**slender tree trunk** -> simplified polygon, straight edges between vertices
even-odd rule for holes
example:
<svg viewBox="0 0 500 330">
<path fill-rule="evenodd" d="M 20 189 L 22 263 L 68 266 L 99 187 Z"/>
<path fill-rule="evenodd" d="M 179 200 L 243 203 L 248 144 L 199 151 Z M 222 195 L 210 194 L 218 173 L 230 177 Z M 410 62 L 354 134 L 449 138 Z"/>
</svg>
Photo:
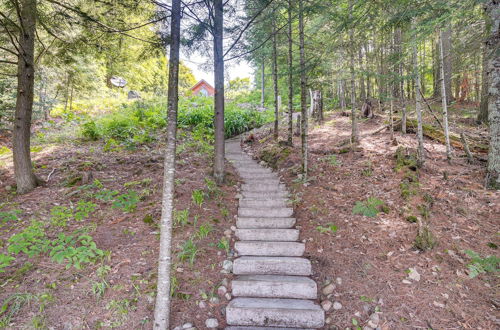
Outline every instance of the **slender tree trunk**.
<svg viewBox="0 0 500 330">
<path fill-rule="evenodd" d="M 223 46 L 223 0 L 214 0 L 214 73 L 215 93 L 214 100 L 215 106 L 214 110 L 215 114 L 215 149 L 214 172 L 214 177 L 217 184 L 222 184 L 224 181 L 224 160 L 225 154 L 224 109 L 224 69 Z"/>
<path fill-rule="evenodd" d="M 488 123 L 488 100 L 489 96 L 488 89 L 490 83 L 488 73 L 488 51 L 486 43 L 483 45 L 482 60 L 481 90 L 480 105 L 478 116 L 477 120 L 482 123 Z M 488 39 L 491 28 L 491 24 L 490 17 L 484 14 L 485 24 L 485 28 L 484 35 L 485 33 L 485 39 Z"/>
<path fill-rule="evenodd" d="M 418 150 L 417 148 L 418 166 L 421 167 L 425 164 L 425 153 L 423 135 L 422 109 L 422 98 L 421 89 L 420 72 L 417 53 L 417 46 L 416 35 L 413 42 L 413 60 L 415 80 L 416 109 L 418 126 L 417 130 Z M 413 20 L 412 25 L 412 30 L 415 31 L 415 23 Z"/>
<path fill-rule="evenodd" d="M 448 93 L 446 89 L 445 79 L 444 64 L 444 58 L 442 32 L 441 30 L 439 33 L 440 36 L 439 41 L 440 64 L 441 70 L 441 95 L 442 99 L 443 117 L 443 126 L 445 138 L 446 154 L 448 161 L 451 161 L 452 154 L 449 135 L 448 120 L 447 101 L 447 97 L 446 97 Z"/>
<path fill-rule="evenodd" d="M 407 132 L 407 115 L 406 102 L 403 97 L 402 101 L 403 105 L 402 106 L 402 113 L 401 126 L 401 130 L 402 134 L 406 134 Z"/>
<path fill-rule="evenodd" d="M 351 129 L 352 127 L 351 142 L 355 144 L 359 143 L 359 134 L 356 115 L 355 110 L 355 83 L 354 62 L 354 25 L 350 27 L 349 34 L 350 42 L 351 46 L 350 51 L 350 64 L 351 86 Z M 349 14 L 350 18 L 350 22 L 352 22 L 353 3 L 351 0 L 350 5 L 350 12 Z"/>
<path fill-rule="evenodd" d="M 261 65 L 261 108 L 264 109 L 265 107 L 265 62 L 263 57 Z"/>
<path fill-rule="evenodd" d="M 308 146 L 307 142 L 308 134 L 308 120 L 307 97 L 307 88 L 305 60 L 305 52 L 304 29 L 303 4 L 304 0 L 299 0 L 299 27 L 300 61 L 300 65 L 301 99 L 301 142 L 302 164 L 302 168 L 303 180 L 306 181 L 308 174 Z"/>
<path fill-rule="evenodd" d="M 500 0 L 489 0 L 485 7 L 487 15 L 491 16 L 492 27 L 490 36 L 486 43 L 488 54 L 488 73 L 490 85 L 489 90 L 488 106 L 490 133 L 490 141 L 488 159 L 488 165 L 486 181 L 487 187 L 494 189 L 500 189 L 500 47 L 498 46 L 500 43 Z"/>
<path fill-rule="evenodd" d="M 447 101 L 449 106 L 453 100 L 451 95 L 452 85 L 452 70 L 451 47 L 451 27 L 447 27 L 442 33 L 443 54 L 444 58 L 443 62 L 445 75 L 445 88 L 447 92 L 448 90 Z"/>
<path fill-rule="evenodd" d="M 279 133 L 278 128 L 279 130 L 279 116 L 278 93 L 278 75 L 277 52 L 277 48 L 276 25 L 273 19 L 272 27 L 272 31 L 273 35 L 272 40 L 272 48 L 273 66 L 272 71 L 273 69 L 274 104 L 274 116 L 275 114 L 274 123 L 274 139 L 277 140 Z"/>
<path fill-rule="evenodd" d="M 363 101 L 366 99 L 366 93 L 365 84 L 364 73 L 363 71 L 360 75 L 360 100 Z M 358 54 L 359 58 L 359 62 L 360 70 L 363 70 L 363 60 L 362 47 L 360 47 L 359 50 Z"/>
<path fill-rule="evenodd" d="M 291 147 L 293 144 L 293 84 L 293 51 L 292 18 L 292 0 L 288 0 L 288 143 Z"/>
<path fill-rule="evenodd" d="M 346 102 L 345 89 L 344 85 L 345 85 L 343 78 L 342 81 L 341 79 L 339 85 L 340 91 L 339 89 L 340 106 L 343 112 L 346 108 Z"/>
<path fill-rule="evenodd" d="M 160 225 L 160 245 L 159 252 L 158 273 L 157 292 L 154 316 L 154 329 L 163 330 L 170 329 L 170 289 L 171 249 L 173 205 L 175 183 L 176 146 L 177 124 L 178 98 L 179 63 L 180 37 L 181 5 L 181 0 L 172 0 L 171 28 L 171 35 L 169 69 L 168 92 L 168 112 L 167 143 L 164 161 L 164 168 L 162 209 Z"/>
<path fill-rule="evenodd" d="M 17 188 L 17 193 L 22 194 L 26 193 L 32 190 L 37 186 L 38 182 L 33 170 L 30 153 L 30 132 L 32 116 L 34 91 L 34 77 L 35 73 L 34 60 L 34 48 L 37 8 L 37 0 L 21 0 L 19 2 L 21 13 L 20 22 L 23 29 L 19 34 L 18 39 L 19 49 L 20 53 L 18 59 L 18 82 L 13 134 L 13 156 L 15 176 Z"/>
</svg>

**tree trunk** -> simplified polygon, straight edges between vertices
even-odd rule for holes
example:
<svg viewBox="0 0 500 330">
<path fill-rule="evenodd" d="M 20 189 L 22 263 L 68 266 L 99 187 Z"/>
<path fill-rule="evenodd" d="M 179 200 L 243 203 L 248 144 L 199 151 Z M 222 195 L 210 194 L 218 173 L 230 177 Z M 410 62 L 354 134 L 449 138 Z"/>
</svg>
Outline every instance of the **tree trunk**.
<svg viewBox="0 0 500 330">
<path fill-rule="evenodd" d="M 17 193 L 22 194 L 26 193 L 34 189 L 37 185 L 37 179 L 33 171 L 30 153 L 30 132 L 32 116 L 34 91 L 34 77 L 35 73 L 34 62 L 34 48 L 36 21 L 37 0 L 19 0 L 21 13 L 20 18 L 23 29 L 19 34 L 19 46 L 20 54 L 18 58 L 18 79 L 17 94 L 13 133 L 13 156 L 15 176 L 17 188 Z"/>
<path fill-rule="evenodd" d="M 272 30 L 273 35 L 272 38 L 272 48 L 273 66 L 272 71 L 273 69 L 273 78 L 274 100 L 274 116 L 275 114 L 274 123 L 274 139 L 277 140 L 279 134 L 278 130 L 279 126 L 279 117 L 278 94 L 278 76 L 277 53 L 277 48 L 276 25 L 273 19 Z"/>
<path fill-rule="evenodd" d="M 171 249 L 173 205 L 175 181 L 176 146 L 177 124 L 178 98 L 179 64 L 180 36 L 181 6 L 181 0 L 172 0 L 171 28 L 168 91 L 168 111 L 167 144 L 165 153 L 164 164 L 163 193 L 162 200 L 162 209 L 160 225 L 160 245 L 159 252 L 158 273 L 157 292 L 154 317 L 154 329 L 165 330 L 170 328 L 170 289 Z"/>
<path fill-rule="evenodd" d="M 366 95 L 365 82 L 364 75 L 363 71 L 360 75 L 360 100 L 363 101 L 366 99 Z M 360 47 L 359 50 L 358 54 L 359 58 L 359 64 L 360 70 L 363 70 L 363 60 L 362 47 Z"/>
<path fill-rule="evenodd" d="M 350 64 L 351 86 L 351 129 L 352 127 L 351 142 L 356 145 L 359 141 L 359 135 L 355 110 L 355 84 L 354 61 L 354 26 L 351 26 L 349 32 L 349 37 L 351 46 L 350 51 Z M 352 0 L 350 2 L 350 11 L 349 15 L 350 19 L 350 22 L 352 22 L 352 18 L 353 4 Z"/>
<path fill-rule="evenodd" d="M 225 150 L 224 121 L 224 69 L 223 46 L 223 0 L 214 0 L 214 77 L 215 91 L 214 100 L 215 105 L 214 110 L 215 114 L 215 149 L 214 172 L 214 176 L 216 183 L 220 185 L 224 182 L 224 164 Z"/>
<path fill-rule="evenodd" d="M 292 0 L 288 0 L 288 86 L 288 133 L 288 143 L 291 147 L 293 144 L 293 56 L 292 21 Z"/>
<path fill-rule="evenodd" d="M 265 62 L 263 57 L 261 65 L 261 108 L 264 109 L 265 107 Z"/>
<path fill-rule="evenodd" d="M 451 27 L 447 27 L 442 33 L 443 52 L 444 60 L 443 62 L 445 75 L 445 87 L 446 91 L 449 91 L 447 97 L 447 102 L 449 106 L 453 99 L 451 95 L 452 85 L 452 69 L 451 46 Z"/>
<path fill-rule="evenodd" d="M 500 49 L 498 46 L 500 43 L 500 0 L 489 0 L 485 8 L 487 14 L 491 17 L 492 27 L 490 36 L 486 43 L 488 54 L 488 73 L 490 85 L 489 90 L 488 107 L 490 131 L 490 142 L 488 158 L 488 165 L 486 183 L 488 188 L 496 189 L 500 189 Z"/>
<path fill-rule="evenodd" d="M 307 97 L 307 89 L 305 61 L 305 50 L 304 31 L 303 4 L 304 0 L 299 0 L 299 18 L 300 60 L 300 65 L 301 101 L 301 142 L 302 164 L 302 168 L 303 180 L 306 181 L 308 174 L 308 146 L 307 142 L 308 134 L 308 120 Z"/>
<path fill-rule="evenodd" d="M 489 95 L 488 91 L 490 80 L 489 82 L 488 69 L 488 51 L 486 43 L 483 45 L 482 60 L 481 90 L 480 105 L 478 116 L 477 120 L 482 123 L 488 123 L 488 101 Z M 490 18 L 485 14 L 485 38 L 489 38 L 489 32 L 491 29 L 491 23 Z"/>
<path fill-rule="evenodd" d="M 413 46 L 413 60 L 415 80 L 416 109 L 418 126 L 417 131 L 417 138 L 418 142 L 417 157 L 418 166 L 421 167 L 425 164 L 425 153 L 423 137 L 422 107 L 422 98 L 421 89 L 420 72 L 417 53 L 417 44 L 416 37 L 414 37 Z M 412 21 L 412 30 L 415 31 L 415 23 L 416 22 Z"/>
<path fill-rule="evenodd" d="M 448 121 L 447 100 L 447 96 L 448 92 L 446 89 L 445 79 L 444 64 L 443 37 L 442 39 L 443 34 L 441 30 L 439 33 L 439 52 L 440 56 L 441 78 L 441 93 L 443 113 L 443 126 L 445 138 L 446 154 L 448 161 L 451 161 L 452 154 L 449 135 Z"/>
</svg>

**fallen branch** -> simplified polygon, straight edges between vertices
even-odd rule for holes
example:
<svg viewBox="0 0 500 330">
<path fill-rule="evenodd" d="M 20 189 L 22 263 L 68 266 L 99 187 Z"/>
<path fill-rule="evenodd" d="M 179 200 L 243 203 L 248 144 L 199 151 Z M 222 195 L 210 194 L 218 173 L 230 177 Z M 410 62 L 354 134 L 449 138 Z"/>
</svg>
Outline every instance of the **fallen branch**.
<svg viewBox="0 0 500 330">
<path fill-rule="evenodd" d="M 46 182 L 50 182 L 49 181 L 52 175 L 56 170 L 56 168 L 54 168 L 49 174 L 47 177 Z"/>
<path fill-rule="evenodd" d="M 460 133 L 460 137 L 464 148 L 464 150 L 467 156 L 469 164 L 473 162 L 473 156 L 469 149 L 467 141 L 464 133 Z"/>
</svg>

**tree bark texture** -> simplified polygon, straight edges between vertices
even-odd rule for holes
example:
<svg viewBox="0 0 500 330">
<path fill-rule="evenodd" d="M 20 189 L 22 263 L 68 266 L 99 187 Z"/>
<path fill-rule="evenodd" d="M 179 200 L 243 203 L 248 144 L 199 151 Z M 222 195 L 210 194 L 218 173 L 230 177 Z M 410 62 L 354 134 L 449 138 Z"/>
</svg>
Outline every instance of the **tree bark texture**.
<svg viewBox="0 0 500 330">
<path fill-rule="evenodd" d="M 277 52 L 277 38 L 276 25 L 273 19 L 272 28 L 272 46 L 273 68 L 272 66 L 273 74 L 273 79 L 274 101 L 274 139 L 277 140 L 279 132 L 279 111 L 278 92 L 279 94 L 278 87 L 278 75 Z"/>
<path fill-rule="evenodd" d="M 214 39 L 214 75 L 215 93 L 214 97 L 215 135 L 215 148 L 214 171 L 214 178 L 217 184 L 221 185 L 224 181 L 224 162 L 225 152 L 224 119 L 224 69 L 223 46 L 223 0 L 214 0 L 214 25 L 213 29 Z"/>
<path fill-rule="evenodd" d="M 417 120 L 418 125 L 417 130 L 417 138 L 418 142 L 417 155 L 418 166 L 421 167 L 425 164 L 425 153 L 423 136 L 422 107 L 423 109 L 422 100 L 421 85 L 420 72 L 418 60 L 417 46 L 416 35 L 413 42 L 413 61 L 415 81 L 415 92 Z M 412 30 L 415 31 L 414 21 L 412 23 Z"/>
<path fill-rule="evenodd" d="M 489 0 L 486 5 L 485 9 L 491 19 L 492 27 L 489 39 L 487 40 L 488 62 L 489 89 L 488 106 L 490 133 L 490 142 L 488 158 L 488 163 L 486 183 L 489 188 L 500 190 L 500 46 L 500 0 Z"/>
<path fill-rule="evenodd" d="M 300 73 L 301 91 L 301 142 L 302 164 L 302 168 L 303 180 L 306 181 L 308 174 L 308 120 L 307 97 L 307 87 L 305 61 L 305 52 L 304 29 L 303 4 L 304 0 L 299 0 L 299 25 L 300 63 L 300 67 L 301 75 Z"/>
<path fill-rule="evenodd" d="M 154 329 L 165 330 L 170 328 L 170 289 L 171 249 L 173 205 L 175 182 L 176 146 L 177 124 L 178 98 L 179 62 L 180 36 L 181 4 L 181 0 L 172 0 L 171 37 L 169 67 L 168 96 L 168 112 L 167 143 L 164 161 L 164 168 L 162 209 L 160 225 L 160 240 L 157 291 L 154 316 Z"/>
<path fill-rule="evenodd" d="M 288 0 L 288 62 L 288 143 L 291 147 L 293 144 L 293 95 L 294 97 L 293 88 L 293 51 L 292 18 L 292 0 Z"/>
<path fill-rule="evenodd" d="M 19 32 L 18 41 L 18 47 L 20 52 L 18 62 L 18 73 L 17 77 L 18 81 L 15 113 L 13 133 L 13 157 L 15 176 L 17 188 L 17 193 L 22 194 L 26 193 L 32 190 L 37 186 L 38 182 L 33 170 L 30 152 L 30 133 L 33 105 L 35 69 L 34 64 L 34 53 L 37 6 L 37 0 L 19 0 L 20 10 L 20 24 L 22 28 Z"/>
<path fill-rule="evenodd" d="M 447 97 L 448 91 L 446 90 L 445 77 L 444 64 L 444 60 L 443 37 L 442 39 L 443 34 L 440 30 L 439 43 L 439 54 L 440 58 L 441 78 L 441 96 L 442 100 L 443 122 L 443 127 L 445 138 L 446 154 L 448 161 L 451 161 L 452 155 L 449 135 L 448 118 L 447 101 Z"/>
</svg>

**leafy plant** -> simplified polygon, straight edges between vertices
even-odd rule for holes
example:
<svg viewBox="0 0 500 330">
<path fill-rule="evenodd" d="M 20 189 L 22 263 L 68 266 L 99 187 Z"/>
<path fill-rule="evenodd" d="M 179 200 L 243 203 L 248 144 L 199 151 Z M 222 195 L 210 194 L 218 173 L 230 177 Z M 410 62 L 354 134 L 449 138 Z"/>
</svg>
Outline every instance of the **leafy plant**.
<svg viewBox="0 0 500 330">
<path fill-rule="evenodd" d="M 80 221 L 81 221 L 89 217 L 91 213 L 95 211 L 97 205 L 91 202 L 79 201 L 78 200 L 75 210 L 74 216 L 75 220 Z"/>
<path fill-rule="evenodd" d="M 352 213 L 355 214 L 360 214 L 369 217 L 375 217 L 380 212 L 379 207 L 385 204 L 384 203 L 384 202 L 379 199 L 375 197 L 370 197 L 364 202 L 357 201 L 353 209 Z"/>
<path fill-rule="evenodd" d="M 209 234 L 209 233 L 213 231 L 213 227 L 209 223 L 205 223 L 200 226 L 198 232 L 196 233 L 196 237 L 200 239 L 206 238 Z"/>
<path fill-rule="evenodd" d="M 193 265 L 197 254 L 199 253 L 199 250 L 195 243 L 194 243 L 192 239 L 188 239 L 190 240 L 186 240 L 182 246 L 181 250 L 178 255 L 179 259 L 179 260 L 183 261 L 188 260 L 191 266 L 192 265 Z"/>
<path fill-rule="evenodd" d="M 339 228 L 335 225 L 331 223 L 327 223 L 326 226 L 318 225 L 315 229 L 321 233 L 335 233 L 338 229 Z"/>
<path fill-rule="evenodd" d="M 230 244 L 229 240 L 225 237 L 224 237 L 220 239 L 217 244 L 217 247 L 224 250 L 227 253 L 229 253 L 230 248 Z"/>
<path fill-rule="evenodd" d="M 139 195 L 134 191 L 128 191 L 127 193 L 117 196 L 113 203 L 113 208 L 118 208 L 123 210 L 124 212 L 129 213 L 135 211 L 136 207 L 140 200 Z"/>
<path fill-rule="evenodd" d="M 13 210 L 7 211 L 0 211 L 0 223 L 2 223 L 4 224 L 8 222 L 17 221 L 19 220 L 18 216 L 22 213 L 22 211 L 17 209 Z"/>
<path fill-rule="evenodd" d="M 202 190 L 195 189 L 197 190 L 193 190 L 192 195 L 192 200 L 194 203 L 194 204 L 199 206 L 200 207 L 201 207 L 204 201 L 204 194 Z"/>
<path fill-rule="evenodd" d="M 471 262 L 468 266 L 469 272 L 469 277 L 474 278 L 483 273 L 495 273 L 500 271 L 500 258 L 494 255 L 490 256 L 482 257 L 477 253 L 471 250 L 466 250 L 465 253 L 471 258 Z"/>
<path fill-rule="evenodd" d="M 9 245 L 7 249 L 9 253 L 16 254 L 23 252 L 31 258 L 37 256 L 42 253 L 48 251 L 49 247 L 49 242 L 46 238 L 46 235 L 42 223 L 38 221 L 33 221 L 30 226 L 27 227 L 22 231 L 12 236 L 8 239 Z"/>
<path fill-rule="evenodd" d="M 10 266 L 11 262 L 15 260 L 15 258 L 4 254 L 0 254 L 0 273 L 5 272 L 5 270 L 4 269 L 9 266 Z"/>
<path fill-rule="evenodd" d="M 114 200 L 115 196 L 119 194 L 119 192 L 115 190 L 112 190 L 104 189 L 95 193 L 94 196 L 97 199 L 104 202 L 109 202 Z"/>
<path fill-rule="evenodd" d="M 73 214 L 70 208 L 69 208 L 65 206 L 54 206 L 51 210 L 50 212 L 51 216 L 51 224 L 55 226 L 62 227 L 66 227 L 68 222 L 69 221 L 73 218 Z"/>
<path fill-rule="evenodd" d="M 175 226 L 179 225 L 183 226 L 188 224 L 189 222 L 189 209 L 186 209 L 182 210 L 175 210 L 173 216 L 174 227 Z"/>
<path fill-rule="evenodd" d="M 322 160 L 326 162 L 332 166 L 336 167 L 341 166 L 341 161 L 337 159 L 337 156 L 335 155 L 328 155 L 330 156 L 325 156 Z"/>
<path fill-rule="evenodd" d="M 82 264 L 94 262 L 98 258 L 104 256 L 104 251 L 97 248 L 97 247 L 91 236 L 87 235 L 74 236 L 72 235 L 65 235 L 64 233 L 60 233 L 57 239 L 51 242 L 52 247 L 49 255 L 54 262 L 61 263 L 66 262 L 66 270 L 73 266 L 77 269 L 82 269 Z"/>
</svg>

